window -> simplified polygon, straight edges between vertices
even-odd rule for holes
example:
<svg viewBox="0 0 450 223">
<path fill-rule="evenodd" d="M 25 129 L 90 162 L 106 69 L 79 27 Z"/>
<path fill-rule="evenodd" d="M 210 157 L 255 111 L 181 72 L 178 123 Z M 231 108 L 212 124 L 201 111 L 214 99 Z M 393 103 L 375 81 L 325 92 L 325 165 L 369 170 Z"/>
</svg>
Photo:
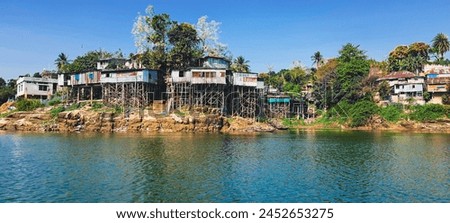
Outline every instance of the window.
<svg viewBox="0 0 450 223">
<path fill-rule="evenodd" d="M 179 71 L 179 77 L 184 77 L 184 71 Z"/>
<path fill-rule="evenodd" d="M 412 85 L 413 90 L 415 87 L 415 85 Z"/>
<path fill-rule="evenodd" d="M 46 85 L 39 85 L 39 91 L 47 91 L 48 90 L 48 86 Z"/>
</svg>

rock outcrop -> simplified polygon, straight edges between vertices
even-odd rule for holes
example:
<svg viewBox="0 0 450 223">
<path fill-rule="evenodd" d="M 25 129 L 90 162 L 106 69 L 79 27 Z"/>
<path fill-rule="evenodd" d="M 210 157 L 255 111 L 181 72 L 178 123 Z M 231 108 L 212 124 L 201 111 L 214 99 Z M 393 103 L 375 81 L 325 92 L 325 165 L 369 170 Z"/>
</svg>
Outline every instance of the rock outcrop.
<svg viewBox="0 0 450 223">
<path fill-rule="evenodd" d="M 117 115 L 112 112 L 99 112 L 86 110 L 62 111 L 56 117 L 52 117 L 48 111 L 32 112 L 16 112 L 9 115 L 5 118 L 0 119 L 0 130 L 15 131 L 56 132 L 134 132 L 152 133 L 150 132 L 224 132 L 228 133 L 251 132 L 270 132 L 276 130 L 271 125 L 263 123 L 259 123 L 253 120 L 241 118 L 237 118 L 229 119 L 218 114 L 205 114 L 194 116 L 189 115 L 181 116 L 174 114 L 166 116 L 157 117 L 146 114 L 131 113 L 126 118 L 123 114 Z"/>
</svg>

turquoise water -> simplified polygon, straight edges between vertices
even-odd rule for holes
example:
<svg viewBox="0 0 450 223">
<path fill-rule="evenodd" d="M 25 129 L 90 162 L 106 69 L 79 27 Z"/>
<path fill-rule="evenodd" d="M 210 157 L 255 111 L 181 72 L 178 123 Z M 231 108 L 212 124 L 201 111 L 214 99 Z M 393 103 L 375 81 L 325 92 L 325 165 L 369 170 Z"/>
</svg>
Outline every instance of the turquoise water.
<svg viewBox="0 0 450 223">
<path fill-rule="evenodd" d="M 170 134 L 148 135 L 118 134 L 35 134 L 0 133 L 0 202 L 450 202 L 450 134 L 433 134 L 342 131 L 313 131 L 240 136 L 216 134 Z"/>
</svg>

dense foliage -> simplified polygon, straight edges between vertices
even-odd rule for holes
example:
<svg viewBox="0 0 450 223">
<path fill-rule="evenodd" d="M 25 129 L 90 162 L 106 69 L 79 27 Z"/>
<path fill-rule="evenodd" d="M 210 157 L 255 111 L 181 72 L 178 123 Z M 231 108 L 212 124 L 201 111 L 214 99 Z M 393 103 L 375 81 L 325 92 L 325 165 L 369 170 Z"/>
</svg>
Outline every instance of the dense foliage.
<svg viewBox="0 0 450 223">
<path fill-rule="evenodd" d="M 2 104 L 8 100 L 9 99 L 13 99 L 16 93 L 15 82 L 16 81 L 12 79 L 8 81 L 8 83 L 2 78 L 0 76 L 0 104 Z"/>
<path fill-rule="evenodd" d="M 82 56 L 78 56 L 72 63 L 64 65 L 64 71 L 67 72 L 73 73 L 86 71 L 96 69 L 98 60 L 106 58 L 112 57 L 113 54 L 105 51 L 100 50 L 96 50 L 94 51 L 90 51 L 85 54 Z M 60 59 L 59 56 L 57 60 Z"/>
<path fill-rule="evenodd" d="M 353 105 L 349 111 L 350 117 L 350 126 L 353 127 L 362 126 L 368 124 L 368 120 L 374 115 L 378 113 L 378 107 L 374 102 L 365 100 L 362 100 Z"/>
<path fill-rule="evenodd" d="M 35 99 L 19 99 L 15 104 L 17 110 L 20 111 L 32 111 L 40 107 L 41 107 L 45 106 L 39 101 L 41 100 Z"/>
<path fill-rule="evenodd" d="M 403 112 L 402 105 L 400 104 L 393 104 L 395 105 L 391 105 L 384 107 L 380 108 L 379 113 L 381 117 L 390 122 L 395 122 L 399 121 L 402 117 L 403 116 Z"/>
<path fill-rule="evenodd" d="M 424 64 L 426 64 L 429 59 L 430 46 L 422 42 L 417 42 L 405 47 L 404 45 L 396 47 L 393 51 L 390 52 L 388 60 L 389 66 L 389 71 L 397 71 L 406 70 L 411 72 L 418 73 L 422 71 Z"/>
<path fill-rule="evenodd" d="M 355 46 L 351 44 L 347 44 L 339 51 L 338 64 L 336 70 L 337 77 L 334 83 L 334 89 L 335 97 L 332 102 L 337 102 L 341 100 L 348 100 L 351 104 L 357 101 L 363 97 L 362 92 L 362 80 L 368 75 L 370 66 L 364 51 L 359 49 L 358 50 L 359 46 Z"/>
<path fill-rule="evenodd" d="M 296 66 L 290 69 L 283 69 L 276 73 L 272 72 L 260 74 L 259 77 L 263 79 L 266 84 L 278 89 L 286 93 L 296 95 L 300 95 L 305 86 L 308 82 L 312 81 L 312 75 L 308 74 L 306 69 L 299 66 Z"/>
<path fill-rule="evenodd" d="M 448 117 L 447 109 L 442 105 L 436 104 L 428 104 L 421 106 L 420 105 L 412 107 L 412 112 L 410 116 L 412 120 L 423 121 L 429 121 L 436 120 L 440 118 L 444 118 L 447 114 Z"/>
</svg>

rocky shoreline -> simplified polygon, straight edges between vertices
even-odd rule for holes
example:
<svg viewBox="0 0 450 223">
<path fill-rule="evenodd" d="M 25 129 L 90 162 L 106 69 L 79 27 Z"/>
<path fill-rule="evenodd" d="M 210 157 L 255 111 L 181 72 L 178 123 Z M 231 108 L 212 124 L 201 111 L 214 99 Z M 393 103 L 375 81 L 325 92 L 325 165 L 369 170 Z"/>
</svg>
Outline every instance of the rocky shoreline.
<svg viewBox="0 0 450 223">
<path fill-rule="evenodd" d="M 101 111 L 95 111 L 87 109 L 81 109 L 70 111 L 64 111 L 52 116 L 49 108 L 40 108 L 36 110 L 28 112 L 14 112 L 0 119 L 0 131 L 44 132 L 59 132 L 63 133 L 78 132 L 94 132 L 103 133 L 118 132 L 141 133 L 161 133 L 184 132 L 209 132 L 237 134 L 246 133 L 271 132 L 288 129 L 280 120 L 273 120 L 269 122 L 257 122 L 252 119 L 248 119 L 237 117 L 228 118 L 215 113 L 203 113 L 192 115 L 179 115 L 175 114 L 165 115 L 156 115 L 147 113 L 131 112 L 126 118 L 124 114 L 117 114 L 113 112 Z M 329 125 L 315 124 L 290 126 L 289 129 L 314 130 L 323 129 L 358 130 L 404 131 L 419 132 L 442 133 L 450 133 L 450 120 L 446 119 L 437 121 L 427 122 L 401 121 L 397 123 L 388 123 L 378 119 L 373 119 L 368 126 L 353 128 L 336 124 Z"/>
<path fill-rule="evenodd" d="M 193 116 L 189 115 L 183 116 L 172 114 L 165 116 L 152 116 L 147 114 L 141 115 L 133 112 L 126 117 L 122 114 L 118 115 L 113 112 L 101 112 L 81 110 L 68 111 L 60 112 L 55 118 L 47 111 L 43 109 L 38 109 L 37 111 L 27 112 L 16 112 L 9 115 L 4 118 L 0 119 L 0 130 L 7 131 L 48 132 L 100 132 L 98 133 L 117 132 L 149 133 L 164 132 L 209 132 L 232 133 L 274 132 L 277 129 L 268 123 L 260 123 L 253 120 L 236 117 L 232 118 L 228 118 L 215 114 L 205 114 Z"/>
</svg>

